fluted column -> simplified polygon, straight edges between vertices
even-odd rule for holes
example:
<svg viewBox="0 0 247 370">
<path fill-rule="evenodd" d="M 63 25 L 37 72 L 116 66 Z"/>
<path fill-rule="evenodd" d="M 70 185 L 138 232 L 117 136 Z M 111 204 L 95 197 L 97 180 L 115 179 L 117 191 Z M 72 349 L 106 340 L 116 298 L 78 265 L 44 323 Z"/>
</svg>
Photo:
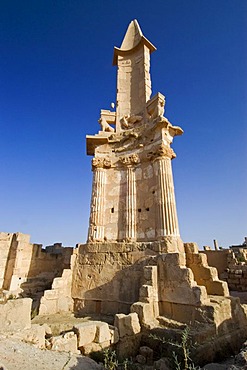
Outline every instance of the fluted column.
<svg viewBox="0 0 247 370">
<path fill-rule="evenodd" d="M 132 166 L 128 166 L 127 169 L 127 184 L 126 205 L 126 240 L 130 241 L 131 240 L 135 240 L 136 238 L 136 185 L 134 168 Z"/>
<path fill-rule="evenodd" d="M 173 179 L 171 163 L 171 158 L 175 157 L 175 154 L 172 149 L 168 147 L 169 148 L 163 148 L 159 155 L 155 160 L 154 164 L 156 168 L 158 190 L 156 195 L 156 199 L 158 211 L 157 223 L 156 227 L 157 237 L 162 238 L 167 236 L 178 237 L 180 236 L 178 222 Z"/>
<path fill-rule="evenodd" d="M 98 161 L 97 164 L 93 161 L 93 172 L 94 170 L 93 183 L 91 205 L 90 222 L 88 236 L 88 241 L 104 241 L 104 219 L 105 197 L 106 174 L 106 170 L 101 164 L 100 166 Z"/>
</svg>

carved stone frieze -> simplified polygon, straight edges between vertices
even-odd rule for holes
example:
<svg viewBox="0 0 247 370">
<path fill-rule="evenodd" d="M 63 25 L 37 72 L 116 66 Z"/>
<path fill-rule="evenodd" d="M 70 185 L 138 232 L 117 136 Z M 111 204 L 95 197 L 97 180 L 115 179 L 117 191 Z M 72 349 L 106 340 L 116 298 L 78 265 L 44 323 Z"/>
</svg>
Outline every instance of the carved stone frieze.
<svg viewBox="0 0 247 370">
<path fill-rule="evenodd" d="M 119 158 L 120 162 L 123 164 L 127 165 L 131 165 L 136 164 L 140 162 L 140 159 L 138 155 L 136 154 L 132 154 L 128 156 L 123 156 Z"/>
<path fill-rule="evenodd" d="M 110 168 L 112 165 L 112 163 L 109 157 L 102 158 L 96 157 L 95 156 L 92 160 L 92 168 L 93 170 L 97 168 Z"/>
<path fill-rule="evenodd" d="M 175 158 L 176 156 L 175 151 L 174 153 L 173 149 L 168 146 L 167 146 L 162 143 L 161 145 L 157 147 L 155 151 L 150 152 L 147 154 L 147 158 L 153 160 L 160 157 L 167 157 L 171 159 Z"/>
<path fill-rule="evenodd" d="M 120 120 L 121 128 L 125 130 L 126 129 L 133 128 L 133 126 L 142 121 L 143 117 L 140 115 L 124 115 Z"/>
</svg>

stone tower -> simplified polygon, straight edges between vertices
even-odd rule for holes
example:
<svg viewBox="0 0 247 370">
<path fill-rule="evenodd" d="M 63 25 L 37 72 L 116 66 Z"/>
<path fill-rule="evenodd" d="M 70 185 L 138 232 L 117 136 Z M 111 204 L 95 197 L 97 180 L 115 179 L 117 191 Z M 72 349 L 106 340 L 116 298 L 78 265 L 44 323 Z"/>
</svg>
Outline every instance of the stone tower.
<svg viewBox="0 0 247 370">
<path fill-rule="evenodd" d="M 183 245 L 180 238 L 175 198 L 171 161 L 176 155 L 170 145 L 175 135 L 180 135 L 184 132 L 180 127 L 174 126 L 164 117 L 165 99 L 164 95 L 158 93 L 151 98 L 150 59 L 150 54 L 157 49 L 143 34 L 137 21 L 133 20 L 129 25 L 120 48 L 114 47 L 114 53 L 113 64 L 117 66 L 117 91 L 116 112 L 108 110 L 101 110 L 99 121 L 101 129 L 97 135 L 87 137 L 87 154 L 94 156 L 92 160 L 93 180 L 90 219 L 88 235 L 88 242 L 92 243 L 108 241 L 115 242 L 136 242 L 147 243 L 151 249 L 159 247 L 164 252 L 174 252 L 183 250 Z"/>
</svg>

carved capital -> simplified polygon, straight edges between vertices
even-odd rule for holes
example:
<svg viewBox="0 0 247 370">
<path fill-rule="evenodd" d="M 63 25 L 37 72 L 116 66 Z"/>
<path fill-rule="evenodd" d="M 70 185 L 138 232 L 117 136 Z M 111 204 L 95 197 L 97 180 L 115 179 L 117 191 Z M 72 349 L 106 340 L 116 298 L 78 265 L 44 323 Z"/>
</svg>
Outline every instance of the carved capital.
<svg viewBox="0 0 247 370">
<path fill-rule="evenodd" d="M 176 157 L 176 155 L 172 148 L 169 148 L 171 147 L 165 145 L 162 143 L 156 150 L 147 154 L 148 159 L 154 160 L 154 159 L 162 157 L 166 157 L 172 159 Z"/>
<path fill-rule="evenodd" d="M 132 155 L 120 157 L 119 159 L 122 164 L 127 165 L 131 165 L 136 164 L 140 162 L 139 156 L 136 154 L 130 154 Z"/>
<path fill-rule="evenodd" d="M 112 163 L 109 157 L 101 158 L 94 157 L 92 160 L 92 169 L 94 170 L 98 168 L 110 168 L 112 165 Z"/>
</svg>

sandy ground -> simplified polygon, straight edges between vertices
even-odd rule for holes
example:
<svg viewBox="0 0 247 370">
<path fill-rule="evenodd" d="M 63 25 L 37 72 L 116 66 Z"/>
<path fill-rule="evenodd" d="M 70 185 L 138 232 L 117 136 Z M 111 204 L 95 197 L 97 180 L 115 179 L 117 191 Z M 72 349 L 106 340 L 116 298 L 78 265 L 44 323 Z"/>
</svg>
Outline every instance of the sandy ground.
<svg viewBox="0 0 247 370">
<path fill-rule="evenodd" d="M 45 370 L 49 369 L 54 370 L 66 370 L 70 369 L 77 370 L 100 370 L 102 367 L 89 358 L 64 352 L 59 352 L 48 350 L 43 350 L 36 348 L 32 345 L 13 338 L 0 335 L 0 370 Z"/>
</svg>

